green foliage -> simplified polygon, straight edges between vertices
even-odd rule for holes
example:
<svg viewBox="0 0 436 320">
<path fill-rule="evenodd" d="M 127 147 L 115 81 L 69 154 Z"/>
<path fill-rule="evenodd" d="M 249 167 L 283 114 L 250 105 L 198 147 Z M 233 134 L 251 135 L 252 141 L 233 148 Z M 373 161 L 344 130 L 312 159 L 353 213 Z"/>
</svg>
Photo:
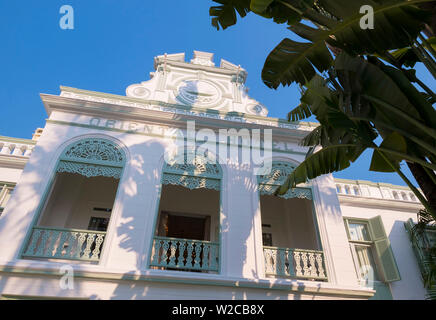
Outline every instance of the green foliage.
<svg viewBox="0 0 436 320">
<path fill-rule="evenodd" d="M 279 43 L 267 57 L 262 72 L 262 79 L 268 87 L 276 89 L 281 85 L 286 86 L 297 82 L 303 89 L 300 105 L 288 114 L 289 121 L 299 121 L 314 115 L 321 125 L 307 135 L 300 144 L 309 148 L 306 158 L 289 177 L 278 193 L 284 193 L 291 187 L 324 174 L 344 170 L 368 148 L 374 150 L 370 170 L 386 172 L 397 172 L 409 186 L 431 214 L 436 218 L 436 206 L 429 203 L 436 195 L 433 191 L 436 183 L 436 113 L 432 104 L 436 101 L 436 94 L 417 78 L 414 69 L 407 70 L 404 66 L 414 66 L 419 60 L 436 78 L 435 43 L 434 38 L 425 39 L 420 33 L 432 19 L 431 11 L 423 9 L 424 5 L 435 3 L 431 0 L 223 0 L 216 0 L 221 5 L 210 8 L 212 23 L 217 29 L 229 27 L 237 22 L 236 11 L 242 17 L 251 12 L 279 23 L 287 23 L 289 30 L 306 41 L 300 42 L 286 38 Z M 427 182 L 421 186 L 425 197 L 411 184 L 401 171 L 400 164 L 405 161 L 415 164 L 427 171 L 427 176 L 417 180 Z M 371 5 L 374 11 L 374 29 L 362 29 L 360 23 L 362 16 L 359 9 L 364 5 Z M 379 146 L 375 142 L 376 137 L 383 139 Z"/>
</svg>

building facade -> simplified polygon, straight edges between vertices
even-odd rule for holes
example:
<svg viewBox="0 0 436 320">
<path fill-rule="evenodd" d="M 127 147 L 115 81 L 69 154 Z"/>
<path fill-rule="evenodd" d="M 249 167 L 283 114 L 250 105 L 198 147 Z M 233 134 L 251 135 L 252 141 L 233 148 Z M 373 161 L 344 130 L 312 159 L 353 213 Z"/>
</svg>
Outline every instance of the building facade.
<svg viewBox="0 0 436 320">
<path fill-rule="evenodd" d="M 307 149 L 298 145 L 299 141 L 316 127 L 316 123 L 292 123 L 267 116 L 267 108 L 248 96 L 244 84 L 247 74 L 244 69 L 224 60 L 216 67 L 211 53 L 194 51 L 194 58 L 186 63 L 184 54 L 161 55 L 155 58 L 155 69 L 150 80 L 128 86 L 123 96 L 62 87 L 60 95 L 40 94 L 48 115 L 45 127 L 36 131 L 33 140 L 0 137 L 0 241 L 9 245 L 0 247 L 0 293 L 3 298 L 146 299 L 424 299 L 426 294 L 419 264 L 405 224 L 413 225 L 422 206 L 408 188 L 380 183 L 334 179 L 331 174 L 320 177 L 278 196 L 273 195 L 291 171 L 304 159 Z"/>
</svg>

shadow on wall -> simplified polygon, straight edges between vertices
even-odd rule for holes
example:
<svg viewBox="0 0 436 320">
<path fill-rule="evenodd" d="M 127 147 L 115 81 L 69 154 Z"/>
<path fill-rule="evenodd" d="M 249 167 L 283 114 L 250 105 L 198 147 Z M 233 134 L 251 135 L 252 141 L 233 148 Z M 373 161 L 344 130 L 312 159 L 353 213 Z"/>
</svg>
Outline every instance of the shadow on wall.
<svg viewBox="0 0 436 320">
<path fill-rule="evenodd" d="M 401 281 L 391 282 L 390 287 L 392 294 L 396 299 L 407 300 L 424 300 L 427 293 L 423 283 L 417 258 L 414 253 L 411 242 L 405 228 L 404 224 L 407 219 L 403 220 L 395 220 L 391 230 L 388 236 L 400 275 Z"/>
</svg>

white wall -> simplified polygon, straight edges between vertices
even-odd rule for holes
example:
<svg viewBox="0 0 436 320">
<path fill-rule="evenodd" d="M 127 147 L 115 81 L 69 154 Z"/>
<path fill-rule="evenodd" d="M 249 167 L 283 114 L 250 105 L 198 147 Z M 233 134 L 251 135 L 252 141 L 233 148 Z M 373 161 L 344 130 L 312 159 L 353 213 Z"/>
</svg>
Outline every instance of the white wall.
<svg viewBox="0 0 436 320">
<path fill-rule="evenodd" d="M 20 176 L 22 172 L 22 169 L 12 168 L 4 167 L 0 167 L 0 181 L 6 182 L 10 182 L 17 183 L 19 180 Z"/>
</svg>

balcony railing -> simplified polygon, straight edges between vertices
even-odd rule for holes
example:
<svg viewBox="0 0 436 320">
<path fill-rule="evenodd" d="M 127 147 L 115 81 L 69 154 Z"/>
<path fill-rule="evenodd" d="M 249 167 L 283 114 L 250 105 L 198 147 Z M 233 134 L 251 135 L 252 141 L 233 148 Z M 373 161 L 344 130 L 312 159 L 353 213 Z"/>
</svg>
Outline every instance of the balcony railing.
<svg viewBox="0 0 436 320">
<path fill-rule="evenodd" d="M 283 277 L 288 277 L 304 279 L 309 279 L 325 281 L 327 277 L 325 270 L 324 256 L 322 251 L 308 250 L 287 248 L 269 247 L 263 247 L 265 263 L 265 272 L 267 275 L 271 275 Z"/>
<path fill-rule="evenodd" d="M 154 236 L 151 264 L 152 267 L 163 267 L 167 269 L 177 269 L 189 271 L 209 271 L 218 272 L 219 268 L 219 243 L 206 241 L 192 240 Z"/>
<path fill-rule="evenodd" d="M 102 245 L 107 232 L 58 228 L 40 227 L 34 227 L 31 236 L 22 256 L 27 257 L 57 259 L 79 260 L 90 261 L 99 261 Z"/>
</svg>

